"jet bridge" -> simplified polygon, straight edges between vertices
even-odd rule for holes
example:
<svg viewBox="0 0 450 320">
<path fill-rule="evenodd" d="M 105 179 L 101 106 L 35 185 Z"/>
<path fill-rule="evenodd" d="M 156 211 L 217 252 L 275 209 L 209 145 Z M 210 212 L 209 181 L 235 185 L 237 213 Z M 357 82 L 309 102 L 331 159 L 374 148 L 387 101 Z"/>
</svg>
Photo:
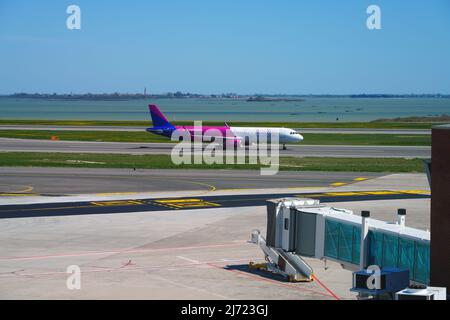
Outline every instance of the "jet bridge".
<svg viewBox="0 0 450 320">
<path fill-rule="evenodd" d="M 409 270 L 410 280 L 414 283 L 428 284 L 429 280 L 430 240 L 430 232 L 406 227 L 405 222 L 406 209 L 399 209 L 397 221 L 392 223 L 371 219 L 369 211 L 363 211 L 361 216 L 354 215 L 351 210 L 341 209 L 322 205 L 318 199 L 284 198 L 267 201 L 267 231 L 265 240 L 257 230 L 252 235 L 252 241 L 260 245 L 268 262 L 268 269 L 285 275 L 294 280 L 302 279 L 307 281 L 312 279 L 313 271 L 301 257 L 309 257 L 339 262 L 344 268 L 354 271 L 363 269 L 375 265 L 381 268 L 400 268 Z"/>
</svg>

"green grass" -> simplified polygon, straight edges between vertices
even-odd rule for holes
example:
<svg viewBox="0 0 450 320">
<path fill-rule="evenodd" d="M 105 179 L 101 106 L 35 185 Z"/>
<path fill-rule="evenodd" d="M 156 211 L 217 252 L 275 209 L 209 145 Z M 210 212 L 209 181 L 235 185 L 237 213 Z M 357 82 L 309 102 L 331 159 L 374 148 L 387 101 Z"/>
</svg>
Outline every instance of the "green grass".
<svg viewBox="0 0 450 320">
<path fill-rule="evenodd" d="M 237 164 L 232 165 L 224 164 L 220 164 L 208 165 L 204 164 L 194 165 L 195 164 L 178 166 L 172 163 L 169 155 L 133 155 L 109 154 L 53 153 L 2 152 L 0 155 L 0 166 L 46 167 L 71 167 L 94 168 L 127 168 L 156 169 L 259 169 L 261 165 Z M 423 162 L 419 159 L 376 158 L 326 158 L 308 157 L 304 158 L 288 157 L 280 157 L 280 170 L 301 171 L 325 171 L 370 172 L 423 172 Z"/>
<path fill-rule="evenodd" d="M 117 142 L 140 142 L 144 143 L 157 142 L 171 142 L 167 138 L 145 132 L 115 131 L 63 131 L 29 130 L 0 130 L 0 137 L 7 138 L 36 139 L 42 139 L 47 140 L 56 135 L 60 140 L 77 141 L 94 141 Z M 429 146 L 431 143 L 431 135 L 383 134 L 327 134 L 305 133 L 302 144 L 311 145 L 371 145 L 394 146 Z"/>
<path fill-rule="evenodd" d="M 240 126 L 278 127 L 303 128 L 350 128 L 405 129 L 430 129 L 434 125 L 443 123 L 441 122 L 411 122 L 391 121 L 374 121 L 370 122 L 228 122 L 229 125 Z M 0 125 L 42 125 L 65 126 L 138 126 L 147 127 L 151 126 L 151 121 L 122 121 L 90 120 L 15 120 L 1 119 Z M 204 121 L 202 125 L 223 125 L 225 122 L 213 121 Z M 192 121 L 174 121 L 174 125 L 192 125 Z"/>
</svg>

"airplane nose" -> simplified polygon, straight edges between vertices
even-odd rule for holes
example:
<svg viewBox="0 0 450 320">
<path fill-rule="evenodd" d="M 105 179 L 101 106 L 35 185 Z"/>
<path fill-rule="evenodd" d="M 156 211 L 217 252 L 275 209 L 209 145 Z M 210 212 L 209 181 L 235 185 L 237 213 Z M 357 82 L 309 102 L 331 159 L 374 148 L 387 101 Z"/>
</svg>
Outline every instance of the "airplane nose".
<svg viewBox="0 0 450 320">
<path fill-rule="evenodd" d="M 299 134 L 298 135 L 298 141 L 300 142 L 304 140 L 303 136 Z"/>
</svg>

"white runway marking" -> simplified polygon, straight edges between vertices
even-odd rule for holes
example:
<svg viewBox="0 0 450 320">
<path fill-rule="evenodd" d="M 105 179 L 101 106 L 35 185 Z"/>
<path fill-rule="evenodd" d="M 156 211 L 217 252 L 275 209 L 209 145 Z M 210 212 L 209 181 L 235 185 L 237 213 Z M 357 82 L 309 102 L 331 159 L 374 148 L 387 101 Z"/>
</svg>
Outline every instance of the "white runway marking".
<svg viewBox="0 0 450 320">
<path fill-rule="evenodd" d="M 182 282 L 176 281 L 172 281 L 166 278 L 164 278 L 158 275 L 150 275 L 154 278 L 156 278 L 162 281 L 172 284 L 176 286 L 181 287 L 192 290 L 202 292 L 208 294 L 213 295 L 221 299 L 224 299 L 229 300 L 230 298 L 226 296 L 200 288 L 180 283 Z"/>
<path fill-rule="evenodd" d="M 188 261 L 188 262 L 197 263 L 195 264 L 200 263 L 200 261 L 192 259 L 182 256 L 176 256 L 177 258 Z"/>
</svg>

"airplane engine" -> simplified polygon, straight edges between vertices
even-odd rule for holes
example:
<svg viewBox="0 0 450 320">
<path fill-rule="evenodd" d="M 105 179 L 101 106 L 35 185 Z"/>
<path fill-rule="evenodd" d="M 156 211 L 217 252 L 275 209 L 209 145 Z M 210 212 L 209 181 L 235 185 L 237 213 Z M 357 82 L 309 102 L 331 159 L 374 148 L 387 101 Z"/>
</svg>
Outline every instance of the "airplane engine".
<svg viewBox="0 0 450 320">
<path fill-rule="evenodd" d="M 242 147 L 242 143 L 241 139 L 233 139 L 233 146 L 237 148 L 238 146 L 239 148 Z"/>
</svg>

